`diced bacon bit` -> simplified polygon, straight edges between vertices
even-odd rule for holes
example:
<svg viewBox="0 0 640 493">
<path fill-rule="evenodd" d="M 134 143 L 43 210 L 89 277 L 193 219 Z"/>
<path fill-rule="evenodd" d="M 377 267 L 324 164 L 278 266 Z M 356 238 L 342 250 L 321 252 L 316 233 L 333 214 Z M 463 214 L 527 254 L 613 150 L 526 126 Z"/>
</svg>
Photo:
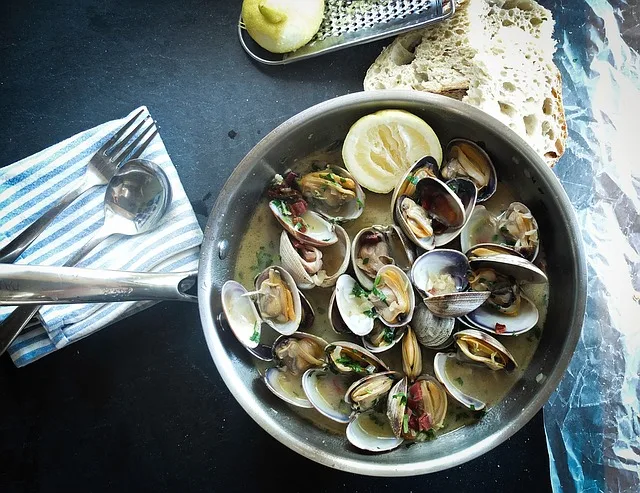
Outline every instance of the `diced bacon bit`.
<svg viewBox="0 0 640 493">
<path fill-rule="evenodd" d="M 293 171 L 289 171 L 285 176 L 284 178 L 284 182 L 291 187 L 293 187 L 299 177 L 299 175 Z"/>
<path fill-rule="evenodd" d="M 432 427 L 432 423 L 431 418 L 429 414 L 423 414 L 418 420 L 419 427 L 418 430 L 421 431 L 427 431 L 431 429 Z"/>
<path fill-rule="evenodd" d="M 294 216 L 300 216 L 305 213 L 307 209 L 307 202 L 301 199 L 297 201 L 290 204 L 290 208 Z"/>
<path fill-rule="evenodd" d="M 298 217 L 293 217 L 292 222 L 296 230 L 303 233 L 307 230 L 306 224 L 302 218 Z"/>
<path fill-rule="evenodd" d="M 507 326 L 503 324 L 497 323 L 495 325 L 495 329 L 496 333 L 501 334 L 506 332 Z"/>
</svg>

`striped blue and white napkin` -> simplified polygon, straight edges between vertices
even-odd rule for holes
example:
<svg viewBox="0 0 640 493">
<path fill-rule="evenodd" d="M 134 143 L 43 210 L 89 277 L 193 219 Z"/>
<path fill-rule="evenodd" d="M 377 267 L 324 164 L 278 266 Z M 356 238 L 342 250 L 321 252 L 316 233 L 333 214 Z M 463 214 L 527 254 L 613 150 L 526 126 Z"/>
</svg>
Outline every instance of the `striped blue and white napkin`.
<svg viewBox="0 0 640 493">
<path fill-rule="evenodd" d="M 23 160 L 0 169 L 0 248 L 51 207 L 53 203 L 80 183 L 90 158 L 140 107 L 125 118 L 108 122 L 79 134 Z M 113 237 L 104 241 L 77 265 L 81 267 L 134 271 L 185 271 L 197 268 L 202 233 L 174 166 L 158 133 L 140 157 L 152 160 L 166 172 L 172 188 L 172 203 L 158 227 L 152 231 L 135 237 Z M 128 302 L 123 303 L 46 306 L 40 310 L 41 323 L 30 326 L 19 335 L 7 351 L 17 367 L 21 367 L 136 312 L 151 306 L 154 302 Z M 104 221 L 103 201 L 106 188 L 102 186 L 93 189 L 78 199 L 60 215 L 15 263 L 35 265 L 63 265 L 68 258 L 81 247 Z M 5 319 L 12 309 L 0 307 L 0 320 Z M 149 113 L 144 106 L 143 118 Z"/>
</svg>

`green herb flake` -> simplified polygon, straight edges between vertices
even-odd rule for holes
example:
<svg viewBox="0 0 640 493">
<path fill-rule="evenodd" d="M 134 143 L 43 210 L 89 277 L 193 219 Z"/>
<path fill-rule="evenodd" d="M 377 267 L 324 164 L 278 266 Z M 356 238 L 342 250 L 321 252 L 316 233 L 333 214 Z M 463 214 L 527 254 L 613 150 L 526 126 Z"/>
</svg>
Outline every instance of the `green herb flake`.
<svg viewBox="0 0 640 493">
<path fill-rule="evenodd" d="M 461 386 L 463 386 L 464 385 L 463 380 L 461 377 L 458 377 L 454 380 Z"/>
<path fill-rule="evenodd" d="M 374 308 L 367 310 L 363 312 L 363 314 L 371 318 L 375 318 L 376 316 L 376 312 Z"/>
<path fill-rule="evenodd" d="M 497 242 L 499 239 L 499 235 L 495 234 L 494 234 L 492 238 L 493 243 L 494 242 Z"/>
<path fill-rule="evenodd" d="M 368 294 L 366 290 L 365 290 L 357 283 L 355 283 L 352 289 L 352 290 L 351 294 L 357 297 L 367 297 Z"/>
<path fill-rule="evenodd" d="M 326 314 L 326 309 L 322 307 L 317 307 L 316 310 L 320 315 L 322 315 Z"/>
<path fill-rule="evenodd" d="M 406 179 L 406 181 L 410 182 L 411 184 L 416 185 L 418 182 L 419 181 L 417 177 L 413 175 L 409 175 Z"/>
<path fill-rule="evenodd" d="M 400 399 L 400 403 L 404 405 L 408 404 L 407 403 L 407 395 L 404 393 L 400 392 L 393 395 L 392 398 L 396 399 Z"/>
<path fill-rule="evenodd" d="M 356 202 L 359 209 L 363 209 L 364 207 L 364 203 L 358 198 L 356 198 Z"/>
<path fill-rule="evenodd" d="M 333 183 L 336 183 L 332 173 L 328 173 L 323 175 L 322 174 L 318 175 L 320 176 L 320 178 L 324 179 Z"/>
<path fill-rule="evenodd" d="M 260 334 L 258 330 L 258 324 L 257 320 L 254 324 L 252 337 L 251 335 L 250 340 L 252 342 L 259 342 L 260 338 Z"/>
<path fill-rule="evenodd" d="M 389 344 L 393 342 L 395 334 L 395 329 L 390 327 L 385 326 L 383 336 L 383 340 Z"/>
<path fill-rule="evenodd" d="M 363 258 L 362 261 L 363 265 L 367 265 L 368 264 L 370 259 L 367 257 Z"/>
<path fill-rule="evenodd" d="M 254 270 L 261 271 L 273 264 L 274 258 L 273 260 L 273 255 L 263 250 L 259 250 L 256 254 L 256 264 L 253 268 Z"/>
<path fill-rule="evenodd" d="M 473 411 L 475 411 L 475 407 L 472 403 L 470 406 L 470 409 Z"/>
<path fill-rule="evenodd" d="M 409 415 L 407 414 L 406 413 L 403 417 L 403 433 L 407 434 L 409 429 L 408 427 Z"/>
<path fill-rule="evenodd" d="M 347 180 L 343 177 L 340 177 L 340 180 L 341 184 L 347 183 L 346 182 Z"/>
<path fill-rule="evenodd" d="M 336 363 L 345 366 L 358 373 L 364 373 L 365 371 L 361 364 L 355 361 L 347 356 L 342 356 L 336 360 Z"/>
<path fill-rule="evenodd" d="M 369 416 L 370 420 L 379 427 L 381 428 L 385 426 L 386 422 L 376 413 L 370 413 Z"/>
<path fill-rule="evenodd" d="M 386 303 L 386 295 L 376 287 L 374 285 L 374 287 L 371 293 L 375 296 L 379 298 L 380 301 L 387 304 L 388 306 L 388 303 Z"/>
</svg>

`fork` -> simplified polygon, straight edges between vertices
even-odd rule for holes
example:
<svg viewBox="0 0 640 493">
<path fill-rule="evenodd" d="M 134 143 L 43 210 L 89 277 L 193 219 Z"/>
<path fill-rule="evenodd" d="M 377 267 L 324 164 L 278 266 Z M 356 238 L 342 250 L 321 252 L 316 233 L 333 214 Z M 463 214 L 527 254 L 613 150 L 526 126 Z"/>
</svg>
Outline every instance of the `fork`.
<svg viewBox="0 0 640 493">
<path fill-rule="evenodd" d="M 135 152 L 130 154 L 155 125 L 154 121 L 130 144 L 126 146 L 129 141 L 140 129 L 150 117 L 149 115 L 142 119 L 134 129 L 127 133 L 144 110 L 142 108 L 122 126 L 89 160 L 86 171 L 79 186 L 65 195 L 50 209 L 24 230 L 0 251 L 0 263 L 13 263 L 59 214 L 75 200 L 89 190 L 97 186 L 106 185 L 113 176 L 120 164 L 124 162 L 127 157 L 134 159 L 140 156 L 143 151 L 157 133 L 157 128 Z"/>
</svg>

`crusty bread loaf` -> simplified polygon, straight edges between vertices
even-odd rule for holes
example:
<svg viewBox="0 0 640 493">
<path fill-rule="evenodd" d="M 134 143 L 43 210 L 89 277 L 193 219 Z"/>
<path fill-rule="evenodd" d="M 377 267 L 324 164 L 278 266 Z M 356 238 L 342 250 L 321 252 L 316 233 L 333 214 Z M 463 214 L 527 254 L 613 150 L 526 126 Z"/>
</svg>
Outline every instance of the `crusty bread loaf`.
<svg viewBox="0 0 640 493">
<path fill-rule="evenodd" d="M 551 13 L 533 0 L 468 0 L 459 5 L 455 15 L 446 21 L 398 37 L 385 49 L 368 70 L 364 83 L 365 90 L 384 89 L 411 89 L 437 93 L 460 99 L 480 108 L 507 124 L 522 136 L 552 166 L 562 154 L 567 133 L 562 103 L 560 75 L 552 60 L 556 42 L 552 39 L 553 21 Z"/>
</svg>

